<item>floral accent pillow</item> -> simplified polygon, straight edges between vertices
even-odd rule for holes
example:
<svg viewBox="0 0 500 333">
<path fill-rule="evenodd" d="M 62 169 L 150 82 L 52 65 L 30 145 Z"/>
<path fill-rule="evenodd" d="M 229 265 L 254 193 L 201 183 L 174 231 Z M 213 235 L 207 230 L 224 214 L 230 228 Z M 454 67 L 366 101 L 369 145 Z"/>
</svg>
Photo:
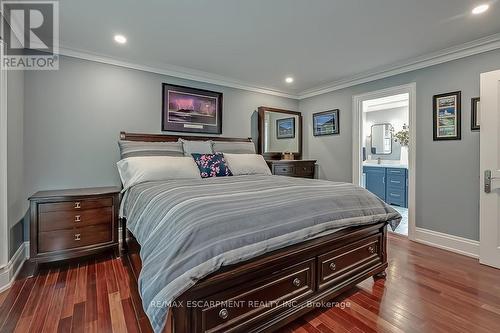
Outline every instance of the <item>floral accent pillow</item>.
<svg viewBox="0 0 500 333">
<path fill-rule="evenodd" d="M 191 153 L 200 171 L 201 178 L 229 176 L 233 176 L 226 162 L 222 153 L 207 154 Z"/>
</svg>

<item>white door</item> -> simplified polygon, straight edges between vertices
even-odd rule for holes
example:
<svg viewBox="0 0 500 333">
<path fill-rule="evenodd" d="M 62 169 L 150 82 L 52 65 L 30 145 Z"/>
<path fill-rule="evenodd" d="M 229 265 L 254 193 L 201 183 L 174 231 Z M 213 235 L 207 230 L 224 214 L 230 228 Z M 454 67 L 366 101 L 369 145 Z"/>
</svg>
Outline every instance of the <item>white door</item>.
<svg viewBox="0 0 500 333">
<path fill-rule="evenodd" d="M 2 67 L 3 61 L 4 42 L 0 39 L 0 271 L 8 262 L 8 221 L 7 209 L 8 205 L 7 196 L 7 100 L 7 71 Z M 0 288 L 2 285 L 2 281 L 0 281 Z"/>
<path fill-rule="evenodd" d="M 480 87 L 480 159 L 481 181 L 482 186 L 480 198 L 480 262 L 487 265 L 500 268 L 500 70 L 481 74 Z"/>
</svg>

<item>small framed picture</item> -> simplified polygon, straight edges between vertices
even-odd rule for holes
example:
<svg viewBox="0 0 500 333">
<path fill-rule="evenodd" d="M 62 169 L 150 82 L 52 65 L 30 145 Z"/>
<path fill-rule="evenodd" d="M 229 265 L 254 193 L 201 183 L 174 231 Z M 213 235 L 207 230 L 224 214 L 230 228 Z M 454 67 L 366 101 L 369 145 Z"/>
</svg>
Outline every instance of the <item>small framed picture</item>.
<svg viewBox="0 0 500 333">
<path fill-rule="evenodd" d="M 476 97 L 471 99 L 471 130 L 480 130 L 480 97 Z"/>
<path fill-rule="evenodd" d="M 433 141 L 448 140 L 461 140 L 461 91 L 447 93 L 433 96 Z"/>
<path fill-rule="evenodd" d="M 340 133 L 339 122 L 339 110 L 337 109 L 316 113 L 313 114 L 313 135 L 316 136 L 332 135 Z"/>
<path fill-rule="evenodd" d="M 295 138 L 295 120 L 294 116 L 289 118 L 277 119 L 276 121 L 277 135 L 277 139 L 286 139 Z"/>
</svg>

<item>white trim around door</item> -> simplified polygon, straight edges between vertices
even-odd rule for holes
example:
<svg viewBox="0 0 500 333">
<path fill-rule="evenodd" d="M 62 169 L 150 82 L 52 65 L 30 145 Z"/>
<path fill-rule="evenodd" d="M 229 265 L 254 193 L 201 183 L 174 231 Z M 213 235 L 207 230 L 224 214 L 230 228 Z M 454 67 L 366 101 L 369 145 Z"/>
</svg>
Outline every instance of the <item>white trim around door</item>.
<svg viewBox="0 0 500 333">
<path fill-rule="evenodd" d="M 0 269 L 4 268 L 8 263 L 8 219 L 7 210 L 8 206 L 7 197 L 7 70 L 3 69 L 3 58 L 4 42 L 0 39 Z"/>
<path fill-rule="evenodd" d="M 416 167 L 416 82 L 404 85 L 398 86 L 367 93 L 353 96 L 353 154 L 352 158 L 353 164 L 353 183 L 358 186 L 361 184 L 362 174 L 361 164 L 362 158 L 362 121 L 361 123 L 363 109 L 362 108 L 362 102 L 366 100 L 381 98 L 389 96 L 407 93 L 409 94 L 409 132 L 410 136 L 409 157 L 409 178 L 408 209 L 408 239 L 415 240 L 416 230 L 415 223 L 416 219 L 415 215 L 416 211 L 415 189 L 416 181 L 415 171 Z"/>
</svg>

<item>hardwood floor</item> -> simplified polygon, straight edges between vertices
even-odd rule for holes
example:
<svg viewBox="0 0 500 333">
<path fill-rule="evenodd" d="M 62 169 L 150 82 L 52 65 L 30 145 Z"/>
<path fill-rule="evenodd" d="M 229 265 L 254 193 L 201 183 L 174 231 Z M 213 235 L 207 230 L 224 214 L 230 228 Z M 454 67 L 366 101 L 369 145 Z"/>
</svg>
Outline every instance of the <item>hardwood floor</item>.
<svg viewBox="0 0 500 333">
<path fill-rule="evenodd" d="M 389 266 L 386 280 L 365 280 L 354 289 L 334 300 L 340 303 L 338 307 L 319 308 L 284 328 L 280 332 L 314 333 L 331 332 L 498 332 L 500 328 L 500 270 L 480 265 L 476 260 L 409 241 L 401 236 L 390 234 L 389 239 Z M 142 308 L 133 269 L 135 258 L 114 258 L 110 255 L 76 263 L 67 263 L 42 268 L 36 276 L 17 280 L 9 290 L 0 294 L 0 332 L 151 332 L 151 328 Z"/>
</svg>

